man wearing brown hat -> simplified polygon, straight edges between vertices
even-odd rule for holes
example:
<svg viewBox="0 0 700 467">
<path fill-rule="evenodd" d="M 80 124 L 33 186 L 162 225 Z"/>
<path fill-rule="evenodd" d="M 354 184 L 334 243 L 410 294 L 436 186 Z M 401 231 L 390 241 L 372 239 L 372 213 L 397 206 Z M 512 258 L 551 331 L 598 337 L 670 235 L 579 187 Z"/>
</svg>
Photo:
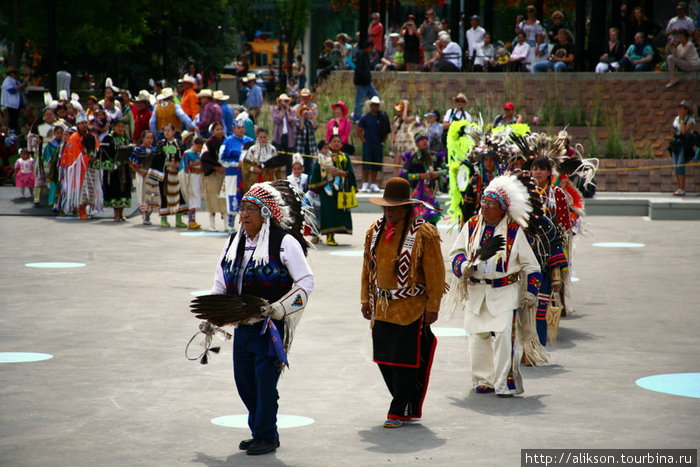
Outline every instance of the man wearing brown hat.
<svg viewBox="0 0 700 467">
<path fill-rule="evenodd" d="M 414 216 L 413 205 L 421 201 L 410 198 L 410 185 L 404 178 L 394 177 L 388 181 L 382 198 L 370 198 L 370 202 L 383 208 L 384 216 L 368 230 L 365 239 L 361 286 L 361 311 L 364 318 L 371 321 L 373 345 L 373 360 L 377 363 L 392 397 L 384 428 L 398 428 L 406 421 L 421 418 L 423 402 L 426 392 L 437 341 L 430 328 L 437 319 L 445 283 L 445 272 L 438 231 L 434 226 Z"/>
</svg>

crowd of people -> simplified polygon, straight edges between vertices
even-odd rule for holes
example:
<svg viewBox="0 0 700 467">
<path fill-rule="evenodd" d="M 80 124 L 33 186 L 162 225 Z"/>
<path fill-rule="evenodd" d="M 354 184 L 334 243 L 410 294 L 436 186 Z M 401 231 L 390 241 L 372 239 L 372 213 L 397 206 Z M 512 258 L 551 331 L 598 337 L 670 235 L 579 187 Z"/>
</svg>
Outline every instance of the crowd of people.
<svg viewBox="0 0 700 467">
<path fill-rule="evenodd" d="M 328 123 L 322 145 L 316 139 L 318 109 L 310 89 L 302 89 L 294 106 L 287 94 L 280 94 L 272 111 L 272 129 L 258 125 L 261 102 L 256 101 L 248 107 L 227 105 L 229 97 L 219 90 L 201 89 L 198 76 L 185 73 L 175 89 L 164 84 L 152 93 L 143 89 L 134 97 L 127 89 L 119 89 L 108 77 L 103 96 L 90 95 L 82 104 L 77 94 L 60 93 L 57 100 L 46 92 L 43 112 L 27 128 L 26 144 L 21 144 L 16 181 L 21 197 L 31 197 L 37 207 L 46 199 L 58 216 L 72 216 L 87 219 L 106 208 L 113 208 L 115 222 L 126 221 L 125 208 L 137 205 L 143 225 L 151 225 L 154 212 L 158 214 L 160 227 L 172 227 L 168 217 L 173 215 L 176 228 L 200 229 L 196 214 L 204 202 L 209 215 L 209 228 L 215 230 L 218 215 L 223 220 L 225 230 L 235 234 L 242 195 L 258 182 L 286 179 L 307 194 L 307 202 L 317 211 L 318 227 L 311 241 L 318 242 L 321 234 L 327 236 L 327 245 L 338 245 L 335 234 L 352 234 L 351 209 L 356 206 L 357 184 L 348 154 L 355 151 L 349 143 L 351 126 L 346 105 L 341 101 L 334 104 L 335 117 Z M 256 87 L 252 79 L 251 94 Z"/>
<path fill-rule="evenodd" d="M 477 14 L 466 18 L 464 42 L 454 41 L 446 21 L 438 21 L 434 9 L 426 9 L 421 23 L 414 14 L 409 14 L 403 24 L 385 28 L 378 13 L 372 14 L 367 33 L 371 43 L 370 66 L 372 70 L 420 71 L 473 71 L 477 72 L 526 71 L 536 72 L 585 70 L 585 64 L 576 58 L 575 39 L 571 25 L 561 11 L 554 11 L 544 20 L 539 20 L 536 6 L 528 5 L 524 15 L 517 16 L 512 37 L 495 38 L 480 25 L 481 19 Z M 686 2 L 678 2 L 677 15 L 668 21 L 665 28 L 646 17 L 642 6 L 637 6 L 628 13 L 626 3 L 621 8 L 619 24 L 609 30 L 598 63 L 590 63 L 590 71 L 650 71 L 657 67 L 671 71 L 671 85 L 676 84 L 675 71 L 695 71 L 700 69 L 700 61 L 697 56 L 700 49 L 700 31 L 689 16 Z M 348 34 L 343 33 L 325 41 L 317 63 L 317 76 L 321 81 L 336 69 L 356 69 L 358 60 L 366 44 L 359 44 L 359 32 L 353 45 Z"/>
</svg>

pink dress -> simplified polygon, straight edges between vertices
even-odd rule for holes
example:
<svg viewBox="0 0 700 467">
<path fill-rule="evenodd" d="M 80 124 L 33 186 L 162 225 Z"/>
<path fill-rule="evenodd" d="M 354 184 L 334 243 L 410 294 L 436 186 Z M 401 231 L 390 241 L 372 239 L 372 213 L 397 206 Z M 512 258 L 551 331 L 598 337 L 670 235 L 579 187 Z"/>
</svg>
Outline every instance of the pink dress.
<svg viewBox="0 0 700 467">
<path fill-rule="evenodd" d="M 26 187 L 30 188 L 34 187 L 35 179 L 33 171 L 34 159 L 30 157 L 29 159 L 18 159 L 15 165 L 16 177 L 16 187 L 20 187 L 22 188 Z"/>
</svg>

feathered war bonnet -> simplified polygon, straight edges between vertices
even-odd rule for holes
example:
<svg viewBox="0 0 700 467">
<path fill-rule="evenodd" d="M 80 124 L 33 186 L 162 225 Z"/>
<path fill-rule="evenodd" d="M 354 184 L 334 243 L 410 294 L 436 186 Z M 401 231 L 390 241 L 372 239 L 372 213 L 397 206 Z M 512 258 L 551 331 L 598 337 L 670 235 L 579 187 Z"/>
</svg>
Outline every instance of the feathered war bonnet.
<svg viewBox="0 0 700 467">
<path fill-rule="evenodd" d="M 304 194 L 287 180 L 278 180 L 269 182 L 255 183 L 242 198 L 241 202 L 251 202 L 260 208 L 263 220 L 263 224 L 259 233 L 257 245 L 252 257 L 252 260 L 256 266 L 269 264 L 269 247 L 270 229 L 272 225 L 293 236 L 300 244 L 305 254 L 309 246 L 303 236 L 304 226 L 306 225 L 314 229 L 313 214 L 310 209 L 303 201 Z M 227 253 L 227 259 L 234 260 L 243 229 L 240 229 Z"/>
<path fill-rule="evenodd" d="M 530 220 L 530 216 L 533 210 L 530 199 L 530 194 L 527 187 L 514 175 L 502 175 L 494 178 L 489 184 L 484 191 L 484 196 L 493 198 L 499 201 L 502 207 L 512 219 L 522 227 L 527 228 Z"/>
</svg>

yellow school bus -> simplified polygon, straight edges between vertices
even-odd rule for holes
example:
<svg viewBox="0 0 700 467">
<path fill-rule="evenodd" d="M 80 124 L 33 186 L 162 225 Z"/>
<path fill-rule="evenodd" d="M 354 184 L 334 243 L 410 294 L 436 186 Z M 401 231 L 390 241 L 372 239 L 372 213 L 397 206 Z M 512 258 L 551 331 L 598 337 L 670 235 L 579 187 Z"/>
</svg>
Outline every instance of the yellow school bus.
<svg viewBox="0 0 700 467">
<path fill-rule="evenodd" d="M 281 48 L 279 41 L 275 39 L 269 39 L 267 40 L 262 40 L 248 41 L 244 43 L 244 52 L 250 52 L 251 61 L 250 66 L 250 70 L 259 69 L 268 69 L 270 65 L 276 68 L 279 66 L 280 54 L 281 49 L 284 53 L 286 49 L 282 46 Z M 283 60 L 287 58 L 284 56 Z"/>
</svg>

